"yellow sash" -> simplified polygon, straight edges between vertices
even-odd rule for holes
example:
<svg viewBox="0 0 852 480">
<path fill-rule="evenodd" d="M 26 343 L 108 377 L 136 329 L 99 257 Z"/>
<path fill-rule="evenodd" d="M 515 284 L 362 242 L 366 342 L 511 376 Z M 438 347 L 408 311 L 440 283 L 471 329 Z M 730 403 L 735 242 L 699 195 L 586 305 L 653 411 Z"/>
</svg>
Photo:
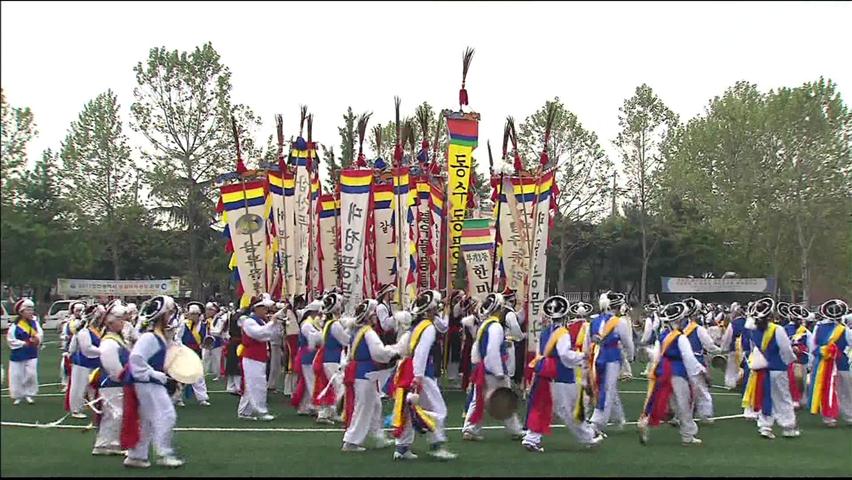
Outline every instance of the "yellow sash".
<svg viewBox="0 0 852 480">
<path fill-rule="evenodd" d="M 349 360 L 353 360 L 355 356 L 355 353 L 363 340 L 363 339 L 366 334 L 371 328 L 368 324 L 359 330 L 353 343 L 352 347 L 349 352 Z"/>
<path fill-rule="evenodd" d="M 200 334 L 194 327 L 191 321 L 188 319 L 185 323 L 193 337 L 195 339 L 196 345 L 201 346 L 202 342 L 202 340 Z M 200 327 L 200 322 L 197 322 L 196 326 Z"/>
<path fill-rule="evenodd" d="M 331 320 L 333 321 L 326 322 L 326 323 L 323 328 L 322 337 L 323 344 L 327 343 L 328 336 L 330 332 L 330 329 L 332 325 L 336 320 Z"/>
<path fill-rule="evenodd" d="M 698 325 L 697 323 L 693 321 L 692 323 L 691 321 L 683 331 L 683 335 L 688 337 L 695 329 L 697 329 Z"/>
<path fill-rule="evenodd" d="M 28 321 L 20 317 L 17 322 L 17 326 L 31 337 L 35 337 L 38 335 L 37 331 L 32 327 Z"/>
<path fill-rule="evenodd" d="M 767 327 L 766 331 L 764 333 L 761 344 L 761 353 L 765 352 L 769 345 L 769 343 L 774 336 L 777 325 L 771 322 Z"/>
<path fill-rule="evenodd" d="M 481 325 L 478 331 L 476 336 L 476 340 L 475 344 L 473 348 L 478 348 L 483 334 L 487 331 L 491 324 L 495 323 L 499 323 L 499 319 L 495 316 L 491 316 Z M 483 361 L 482 357 L 479 361 Z"/>
<path fill-rule="evenodd" d="M 842 325 L 836 325 L 826 344 L 820 347 L 819 346 L 822 360 L 824 360 L 828 352 L 828 348 L 832 345 L 839 341 L 840 337 L 845 331 L 845 327 Z"/>
<path fill-rule="evenodd" d="M 409 356 L 413 356 L 415 348 L 419 344 L 420 338 L 425 330 L 427 328 L 433 324 L 431 320 L 423 320 L 416 326 L 412 333 L 409 343 Z"/>
<path fill-rule="evenodd" d="M 103 334 L 99 329 L 95 328 L 89 328 L 89 330 L 100 340 Z"/>
<path fill-rule="evenodd" d="M 542 359 L 550 356 L 555 348 L 559 340 L 565 335 L 569 333 L 566 327 L 562 326 L 555 330 L 551 335 L 541 355 L 537 353 L 534 359 L 527 365 L 531 368 L 535 368 Z"/>
<path fill-rule="evenodd" d="M 676 330 L 672 330 L 661 345 L 659 355 L 656 361 L 653 366 L 650 370 L 649 368 L 648 377 L 652 379 L 656 378 L 655 371 L 659 364 L 662 360 L 665 354 L 672 344 L 682 333 Z M 683 335 L 687 335 L 684 332 Z"/>
<path fill-rule="evenodd" d="M 757 375 L 754 371 L 749 377 L 748 381 L 745 387 L 741 405 L 744 408 L 753 408 L 757 389 Z M 776 324 L 770 323 L 763 335 L 761 342 L 760 349 L 763 354 L 768 347 L 770 342 L 775 334 Z M 766 394 L 770 394 L 767 391 Z"/>
<path fill-rule="evenodd" d="M 588 322 L 584 322 L 578 332 L 577 339 L 575 340 L 575 344 L 576 350 L 582 352 L 585 339 L 588 329 Z"/>
<path fill-rule="evenodd" d="M 599 335 L 602 340 L 608 336 L 615 328 L 620 321 L 621 317 L 617 316 L 614 316 L 608 320 L 605 324 L 600 334 Z"/>
<path fill-rule="evenodd" d="M 798 341 L 809 332 L 805 326 L 804 325 L 800 325 L 792 337 L 792 339 L 794 342 Z"/>
</svg>

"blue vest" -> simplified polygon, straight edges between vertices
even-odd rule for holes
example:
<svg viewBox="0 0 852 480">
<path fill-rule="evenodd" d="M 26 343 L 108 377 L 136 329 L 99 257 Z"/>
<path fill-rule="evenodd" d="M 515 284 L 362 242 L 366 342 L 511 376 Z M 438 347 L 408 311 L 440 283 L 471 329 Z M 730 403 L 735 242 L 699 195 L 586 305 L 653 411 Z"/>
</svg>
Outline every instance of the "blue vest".
<svg viewBox="0 0 852 480">
<path fill-rule="evenodd" d="M 653 345 L 658 339 L 658 333 L 657 329 L 653 328 L 653 317 L 651 318 L 652 322 L 652 325 L 650 338 L 648 342 L 649 345 Z"/>
<path fill-rule="evenodd" d="M 822 359 L 820 347 L 827 345 L 832 333 L 837 325 L 835 322 L 829 323 L 821 323 L 817 324 L 813 332 L 816 348 L 813 353 L 816 363 Z M 844 332 L 835 344 L 841 353 L 836 360 L 836 368 L 840 371 L 850 371 L 850 366 L 848 356 L 844 353 L 846 348 L 849 346 Z"/>
<path fill-rule="evenodd" d="M 302 334 L 300 329 L 298 336 L 298 345 L 301 349 L 304 346 L 305 350 L 301 358 L 301 365 L 308 365 L 312 364 L 316 354 L 316 350 L 308 350 L 308 341 L 306 337 Z"/>
<path fill-rule="evenodd" d="M 343 346 L 331 333 L 332 326 L 328 326 L 327 333 L 323 338 L 324 350 L 323 363 L 340 363 L 343 347 Z M 332 321 L 336 322 L 337 320 Z"/>
<path fill-rule="evenodd" d="M 556 377 L 553 381 L 560 383 L 575 383 L 575 373 L 574 368 L 568 367 L 563 364 L 558 353 L 558 349 L 554 347 L 552 352 L 548 356 L 556 359 Z M 553 324 L 542 330 L 539 342 L 539 355 L 544 355 L 544 351 L 552 335 L 561 326 Z M 570 338 L 570 332 L 568 335 Z"/>
<path fill-rule="evenodd" d="M 703 346 L 698 336 L 698 327 L 696 327 L 687 337 L 696 359 L 701 364 L 706 366 L 704 353 Z"/>
<path fill-rule="evenodd" d="M 501 359 L 501 363 L 503 371 L 502 373 L 491 372 L 486 365 L 486 373 L 493 375 L 507 375 L 508 373 L 507 365 L 505 360 L 508 354 L 507 346 L 506 342 L 501 342 L 499 349 Z M 486 355 L 489 335 L 488 328 L 483 333 L 483 334 L 477 347 L 479 350 L 481 360 L 484 365 Z M 502 327 L 498 322 L 497 325 Z"/>
<path fill-rule="evenodd" d="M 604 338 L 600 347 L 600 352 L 596 361 L 599 365 L 612 362 L 621 362 L 622 358 L 619 346 L 620 336 L 614 328 L 611 333 Z M 613 313 L 603 313 L 594 319 L 591 323 L 590 328 L 587 334 L 591 336 L 598 333 L 608 320 L 613 317 Z"/>
<path fill-rule="evenodd" d="M 367 374 L 376 370 L 376 365 L 371 356 L 366 340 L 363 337 L 360 343 L 355 350 L 351 361 L 356 362 L 356 379 L 366 379 L 366 373 Z M 352 337 L 350 341 L 350 348 L 354 347 L 354 343 L 358 336 L 357 332 Z"/>
<path fill-rule="evenodd" d="M 157 371 L 165 373 L 164 370 L 164 365 L 166 353 L 166 343 L 157 335 L 152 332 L 159 345 L 159 349 L 151 356 L 147 360 L 147 362 L 151 368 Z M 151 383 L 160 384 L 160 383 L 149 377 L 149 380 L 144 382 L 131 377 L 125 381 L 127 382 L 146 383 Z"/>
<path fill-rule="evenodd" d="M 18 362 L 38 358 L 38 346 L 26 345 L 20 348 L 11 350 L 10 360 Z M 28 333 L 23 330 L 19 325 L 26 322 L 32 329 L 32 330 L 37 332 L 37 327 L 35 321 L 29 321 L 19 318 L 16 323 L 15 334 L 15 338 L 22 341 L 28 341 L 31 337 Z"/>
<path fill-rule="evenodd" d="M 784 363 L 780 355 L 780 350 L 777 341 L 774 336 L 769 342 L 766 350 L 762 350 L 762 343 L 765 330 L 756 329 L 751 331 L 751 339 L 754 345 L 759 349 L 766 359 L 768 363 L 768 369 L 771 371 L 787 371 L 787 364 Z M 777 326 L 775 328 L 781 328 L 783 327 Z"/>
<path fill-rule="evenodd" d="M 193 335 L 189 325 L 185 323 L 181 340 L 184 345 L 196 351 L 200 351 L 201 345 L 197 342 Z M 206 322 L 199 319 L 200 324 L 199 331 L 199 335 L 202 340 L 206 337 L 207 333 L 207 326 Z"/>
<path fill-rule="evenodd" d="M 98 357 L 90 358 L 84 355 L 79 349 L 74 355 L 72 359 L 72 363 L 81 366 L 92 369 L 100 367 L 100 360 Z M 100 347 L 100 339 L 91 329 L 87 328 L 85 333 L 88 333 L 91 339 L 91 344 L 96 347 Z"/>
<path fill-rule="evenodd" d="M 687 378 L 687 374 L 680 349 L 677 340 L 674 340 L 672 345 L 663 353 L 663 357 L 671 362 L 671 369 L 672 375 L 684 378 Z M 666 338 L 672 333 L 672 330 L 666 330 L 660 333 L 660 341 L 661 347 Z M 655 375 L 660 376 L 663 374 L 663 366 L 661 361 L 655 371 Z"/>
<path fill-rule="evenodd" d="M 439 345 L 437 341 L 433 341 L 433 343 L 427 356 L 427 362 L 424 373 L 425 376 L 433 379 L 437 379 L 437 372 L 435 366 L 434 358 L 437 350 L 439 349 Z M 410 328 L 409 330 L 412 334 L 417 326 L 421 322 L 427 320 L 424 318 L 419 321 Z M 412 349 L 411 355 L 414 356 L 414 352 Z M 418 338 L 418 342 L 420 341 Z"/>
<path fill-rule="evenodd" d="M 101 383 L 100 388 L 118 387 L 122 387 L 123 385 L 121 382 L 113 381 L 106 372 L 102 372 L 104 378 Z M 126 366 L 129 359 L 129 352 L 124 346 L 117 342 L 119 348 L 118 353 L 120 362 L 122 367 Z"/>
<path fill-rule="evenodd" d="M 742 336 L 742 348 L 745 355 L 746 355 L 751 351 L 750 335 L 742 335 L 746 332 L 745 325 L 746 319 L 743 317 L 738 317 L 731 322 L 732 330 L 731 344 L 727 347 L 729 351 L 734 351 L 736 340 Z"/>
</svg>

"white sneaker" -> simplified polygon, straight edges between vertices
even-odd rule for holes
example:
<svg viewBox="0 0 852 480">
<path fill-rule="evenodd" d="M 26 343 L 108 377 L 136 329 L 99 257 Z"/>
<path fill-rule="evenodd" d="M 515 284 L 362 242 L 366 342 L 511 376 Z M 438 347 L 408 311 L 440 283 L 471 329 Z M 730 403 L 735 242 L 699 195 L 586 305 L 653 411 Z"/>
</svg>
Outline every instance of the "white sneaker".
<svg viewBox="0 0 852 480">
<path fill-rule="evenodd" d="M 598 435 L 593 438 L 589 443 L 585 445 L 587 449 L 588 448 L 593 448 L 598 446 L 604 439 L 603 435 Z"/>
<path fill-rule="evenodd" d="M 211 406 L 210 402 L 206 400 L 199 402 L 199 405 L 207 407 Z"/>
<path fill-rule="evenodd" d="M 463 440 L 468 441 L 480 441 L 484 440 L 484 436 L 471 432 L 463 432 Z"/>
<path fill-rule="evenodd" d="M 782 433 L 783 437 L 790 438 L 796 438 L 800 436 L 800 431 L 797 429 L 793 429 L 791 430 L 784 430 Z"/>
<path fill-rule="evenodd" d="M 334 421 L 331 419 L 327 417 L 317 417 L 315 421 L 316 423 L 321 424 L 333 425 Z"/>
<path fill-rule="evenodd" d="M 428 452 L 430 456 L 440 460 L 451 460 L 457 458 L 456 454 L 449 451 L 442 447 L 435 450 L 432 450 Z M 413 458 L 417 458 L 416 456 Z M 410 451 L 406 452 L 409 453 Z"/>
<path fill-rule="evenodd" d="M 83 413 L 79 412 L 75 412 L 70 415 L 74 418 L 83 419 L 87 418 L 87 416 Z"/>
<path fill-rule="evenodd" d="M 243 420 L 253 421 L 257 420 L 257 418 L 253 416 L 245 415 L 238 414 L 238 419 Z"/>
<path fill-rule="evenodd" d="M 775 439 L 776 437 L 772 431 L 761 431 L 760 433 L 761 437 L 768 439 Z"/>
<path fill-rule="evenodd" d="M 699 419 L 699 423 L 707 425 L 710 425 L 714 423 L 714 419 L 711 417 L 707 417 L 705 418 Z"/>
<path fill-rule="evenodd" d="M 524 441 L 521 444 L 527 451 L 532 452 L 540 453 L 544 453 L 544 449 L 542 445 L 539 443 L 535 443 Z"/>
<path fill-rule="evenodd" d="M 35 403 L 34 402 L 33 398 L 28 396 L 29 397 L 25 397 L 26 402 L 31 405 Z"/>
<path fill-rule="evenodd" d="M 94 447 L 91 453 L 95 456 L 121 455 L 125 452 L 119 448 L 99 447 Z"/>
<path fill-rule="evenodd" d="M 176 406 L 181 407 L 185 407 L 185 402 L 182 400 L 178 400 L 175 404 Z"/>
<path fill-rule="evenodd" d="M 123 464 L 125 467 L 136 468 L 149 468 L 151 465 L 149 461 L 140 459 L 135 459 L 128 457 L 124 460 Z"/>
<path fill-rule="evenodd" d="M 156 463 L 161 466 L 172 468 L 176 468 L 182 466 L 185 462 L 181 459 L 171 455 L 170 455 L 159 458 Z"/>
<path fill-rule="evenodd" d="M 682 439 L 682 445 L 687 446 L 696 445 L 694 446 L 701 445 L 703 442 L 699 438 L 693 437 L 689 439 Z"/>
<path fill-rule="evenodd" d="M 637 426 L 639 431 L 640 439 L 640 443 L 645 446 L 649 440 L 649 428 L 646 422 L 640 421 Z"/>
<path fill-rule="evenodd" d="M 410 450 L 406 450 L 403 454 L 397 451 L 394 452 L 393 459 L 396 460 L 415 460 L 419 457 Z"/>
<path fill-rule="evenodd" d="M 258 417 L 256 418 L 260 421 L 271 421 L 275 419 L 276 418 L 272 415 L 268 413 Z"/>
<path fill-rule="evenodd" d="M 20 405 L 21 403 L 21 399 L 16 399 L 13 401 L 13 405 Z"/>
<path fill-rule="evenodd" d="M 362 452 L 366 450 L 367 449 L 361 446 L 344 442 L 343 447 L 342 445 L 341 451 L 346 452 Z"/>
</svg>

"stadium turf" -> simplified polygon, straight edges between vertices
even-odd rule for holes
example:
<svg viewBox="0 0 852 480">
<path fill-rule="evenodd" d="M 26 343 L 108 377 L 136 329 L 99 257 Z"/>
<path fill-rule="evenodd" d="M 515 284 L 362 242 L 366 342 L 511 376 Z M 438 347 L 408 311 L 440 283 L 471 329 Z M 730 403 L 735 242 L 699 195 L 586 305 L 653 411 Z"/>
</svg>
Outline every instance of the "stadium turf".
<svg viewBox="0 0 852 480">
<path fill-rule="evenodd" d="M 826 429 L 817 418 L 801 411 L 798 415 L 802 436 L 797 439 L 783 439 L 776 426 L 777 440 L 760 439 L 755 424 L 742 418 L 719 419 L 712 425 L 701 425 L 699 435 L 705 443 L 697 447 L 682 447 L 677 429 L 665 425 L 652 430 L 650 445 L 641 447 L 634 423 L 620 432 L 611 430 L 600 448 L 589 450 L 578 446 L 565 428 L 554 428 L 553 435 L 545 438 L 545 454 L 528 453 L 501 428 L 484 430 L 484 442 L 462 442 L 461 435 L 463 393 L 453 389 L 444 392 L 450 411 L 448 422 L 449 449 L 459 454 L 458 460 L 442 463 L 428 457 L 426 440 L 419 436 L 413 450 L 422 455 L 418 460 L 402 463 L 392 461 L 392 448 L 358 453 L 341 453 L 342 430 L 337 426 L 318 425 L 308 418 L 297 416 L 283 394 L 269 394 L 270 411 L 278 417 L 273 422 L 249 422 L 236 419 L 237 397 L 224 393 L 224 381 L 213 382 L 208 378 L 212 407 L 201 407 L 191 398 L 185 408 L 178 408 L 178 429 L 173 440 L 178 452 L 188 463 L 177 471 L 155 466 L 145 470 L 128 470 L 121 465 L 121 457 L 93 457 L 90 453 L 96 432 L 83 429 L 90 421 L 67 418 L 61 425 L 75 428 L 34 428 L 12 425 L 8 423 L 43 424 L 59 419 L 63 415 L 60 385 L 41 386 L 35 405 L 13 406 L 5 384 L 0 401 L 0 441 L 0 468 L 3 476 L 451 476 L 850 476 L 852 472 L 852 428 Z M 638 379 L 624 382 L 620 386 L 628 420 L 635 422 L 643 403 L 646 382 Z M 59 351 L 55 342 L 42 349 L 39 367 L 40 384 L 57 383 Z M 739 394 L 713 388 L 716 416 L 741 414 Z M 7 372 L 8 350 L 3 348 L 3 365 Z M 56 342 L 56 335 L 50 332 L 46 340 Z M 715 383 L 721 383 L 721 376 L 715 371 Z M 642 366 L 634 365 L 634 373 L 638 374 Z"/>
</svg>

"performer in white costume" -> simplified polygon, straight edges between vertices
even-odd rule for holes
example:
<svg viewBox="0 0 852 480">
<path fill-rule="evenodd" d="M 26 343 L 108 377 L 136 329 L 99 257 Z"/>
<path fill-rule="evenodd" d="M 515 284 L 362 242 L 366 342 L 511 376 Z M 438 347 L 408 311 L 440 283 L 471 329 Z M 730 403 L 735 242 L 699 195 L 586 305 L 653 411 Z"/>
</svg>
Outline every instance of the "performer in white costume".
<svg viewBox="0 0 852 480">
<path fill-rule="evenodd" d="M 703 323 L 704 316 L 701 312 L 702 306 L 701 302 L 693 298 L 688 298 L 682 302 L 688 307 L 687 315 L 680 327 L 681 332 L 689 341 L 693 352 L 698 362 L 705 367 L 705 372 L 700 374 L 690 374 L 689 380 L 693 395 L 695 415 L 704 423 L 713 423 L 713 399 L 709 392 L 710 380 L 707 371 L 708 364 L 705 358 L 705 353 L 713 354 L 720 353 L 721 349 L 714 343 Z"/>
<path fill-rule="evenodd" d="M 15 320 L 9 327 L 6 338 L 11 352 L 9 366 L 9 391 L 14 405 L 19 405 L 23 399 L 29 404 L 35 403 L 33 398 L 38 392 L 38 377 L 37 372 L 39 348 L 43 339 L 43 331 L 34 314 L 34 304 L 30 298 L 22 298 L 15 303 L 14 312 L 17 316 Z"/>
<path fill-rule="evenodd" d="M 126 308 L 120 301 L 109 306 L 105 315 L 105 333 L 100 344 L 100 384 L 99 393 L 101 398 L 100 407 L 102 412 L 94 445 L 91 455 L 123 455 L 124 453 L 120 446 L 120 434 L 123 415 L 123 388 L 122 373 L 129 360 L 130 348 L 122 334 L 122 330 L 125 324 Z"/>
<path fill-rule="evenodd" d="M 92 305 L 86 309 L 84 316 L 85 326 L 78 331 L 74 338 L 74 348 L 75 352 L 72 357 L 72 372 L 65 404 L 66 409 L 74 418 L 86 418 L 86 414 L 82 410 L 87 397 L 94 401 L 93 391 L 89 383 L 90 374 L 101 365 L 99 359 L 100 354 L 99 347 L 102 334 L 102 319 L 106 310 L 103 305 Z"/>
<path fill-rule="evenodd" d="M 343 307 L 343 296 L 333 292 L 325 296 L 322 301 L 322 310 L 325 317 L 320 337 L 319 346 L 311 368 L 314 372 L 313 405 L 319 409 L 317 423 L 332 424 L 343 419 L 337 415 L 337 405 L 342 399 L 345 391 L 343 383 L 342 372 L 338 373 L 344 347 L 349 345 L 350 336 L 339 320 Z M 326 388 L 329 383 L 333 384 L 330 388 Z M 325 395 L 320 396 L 324 391 Z"/>
<path fill-rule="evenodd" d="M 252 313 L 242 318 L 242 335 L 240 352 L 243 380 L 242 396 L 238 408 L 238 415 L 239 419 L 270 421 L 275 418 L 269 414 L 267 407 L 267 393 L 266 364 L 268 360 L 268 342 L 273 336 L 284 334 L 281 322 L 268 320 L 268 310 L 275 305 L 269 295 L 264 293 L 261 297 L 251 299 Z"/>
</svg>

